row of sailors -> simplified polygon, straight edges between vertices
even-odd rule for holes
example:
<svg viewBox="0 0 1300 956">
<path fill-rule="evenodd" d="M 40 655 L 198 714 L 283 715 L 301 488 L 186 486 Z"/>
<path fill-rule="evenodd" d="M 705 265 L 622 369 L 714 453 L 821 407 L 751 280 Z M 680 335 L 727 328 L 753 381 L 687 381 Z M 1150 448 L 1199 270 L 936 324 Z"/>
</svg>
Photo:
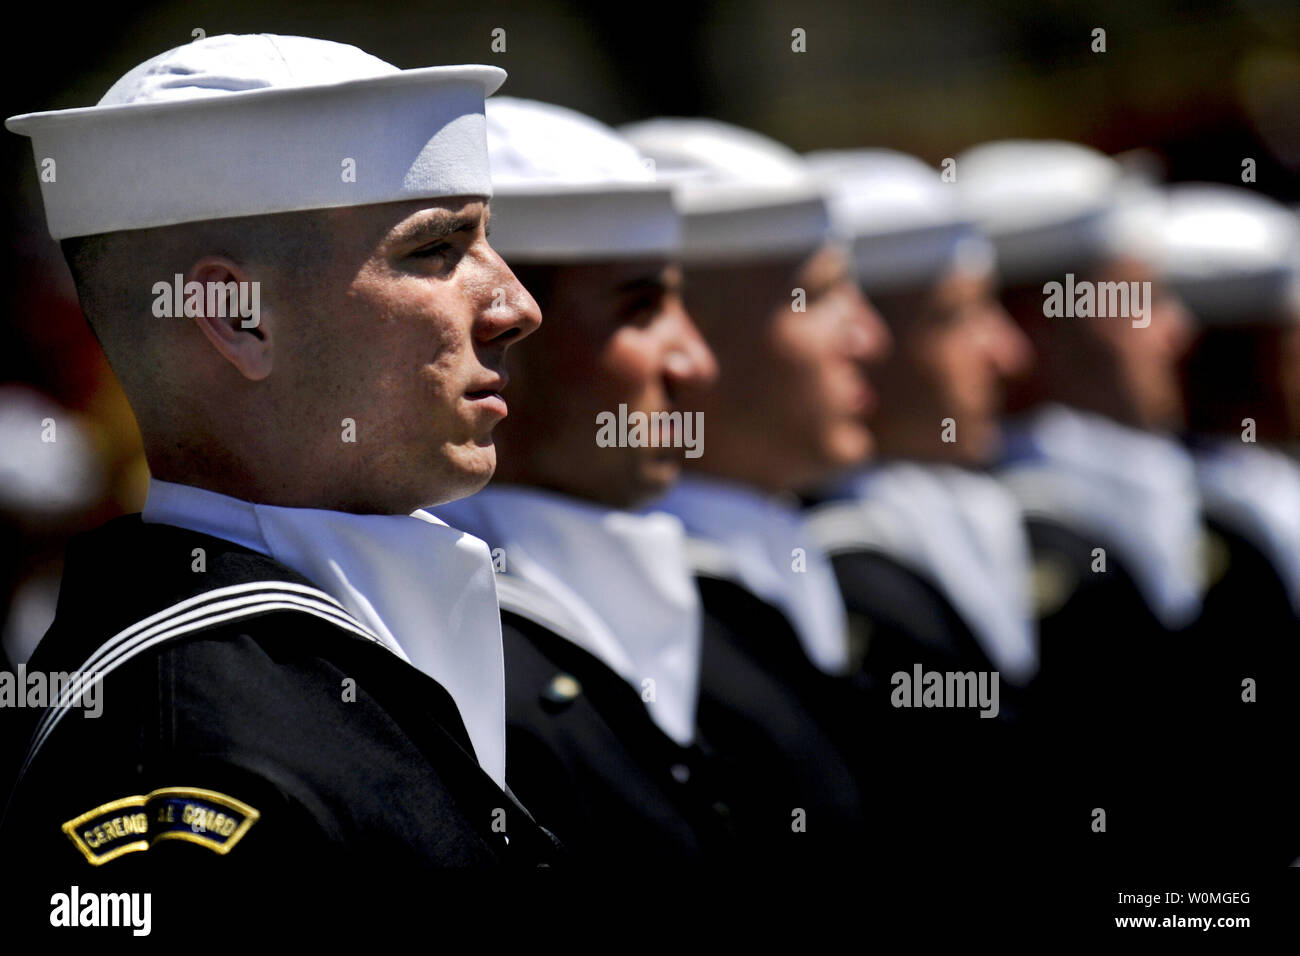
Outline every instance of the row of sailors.
<svg viewBox="0 0 1300 956">
<path fill-rule="evenodd" d="M 513 796 L 579 860 L 620 862 L 734 857 L 772 863 L 849 854 L 880 868 L 923 857 L 1045 861 L 1292 861 L 1300 844 L 1280 783 L 1294 718 L 1300 468 L 1286 452 L 1297 431 L 1296 224 L 1290 213 L 1245 188 L 1144 184 L 1107 156 L 1067 143 L 995 142 L 956 157 L 954 181 L 915 159 L 879 149 L 803 157 L 755 133 L 707 120 L 655 120 L 615 130 L 559 106 L 499 97 L 486 101 L 493 245 L 541 306 L 546 331 L 509 352 L 512 414 L 496 427 L 497 479 L 481 493 L 414 516 L 279 507 L 155 478 L 141 519 L 100 536 L 110 558 L 69 563 L 54 627 L 34 653 L 46 666 L 99 646 L 89 614 L 112 614 L 113 628 L 161 618 L 116 577 L 130 547 L 158 595 L 190 594 L 193 533 L 205 535 L 212 573 L 265 574 L 282 596 L 389 649 L 321 637 L 282 645 L 241 619 L 236 639 L 176 648 L 169 694 L 193 693 L 203 720 L 171 720 L 162 731 L 218 757 L 216 786 L 262 788 L 257 769 L 270 759 L 279 821 L 319 815 L 384 839 L 357 852 L 406 859 L 544 858 L 553 848 L 539 828 L 512 824 L 508 850 L 466 806 L 497 807 Z M 403 198 L 413 178 L 424 197 L 485 196 L 470 122 L 420 119 L 443 82 L 450 116 L 470 115 L 503 78 L 483 68 L 396 83 L 393 68 L 355 50 L 296 37 L 204 40 L 131 71 L 89 117 L 107 129 L 94 167 L 73 163 L 43 195 L 55 238 Z M 97 798 L 198 782 L 193 748 L 179 748 L 186 779 L 143 781 L 145 765 L 76 746 L 68 722 L 48 714 L 23 766 L 44 773 L 11 803 L 9 832 L 25 840 L 42 814 L 70 822 L 83 808 L 54 771 L 84 758 Z M 219 136 L 273 137 L 290 119 L 308 132 L 275 140 L 290 161 L 258 165 L 247 189 L 205 192 L 181 166 L 209 162 L 201 99 L 237 88 L 222 53 L 256 55 L 254 93 L 223 98 Z M 595 442 L 599 417 L 619 408 L 702 414 L 704 453 Z M 1045 284 L 1080 281 L 1150 287 L 1141 316 L 1048 316 Z M 132 198 L 81 188 L 134 149 L 109 140 L 120 121 L 124 140 L 185 158 L 155 171 L 168 186 Z M 293 170 L 347 128 L 366 198 L 344 200 Z M 159 669 L 119 670 L 139 715 L 118 706 L 108 718 L 153 727 Z M 234 862 L 286 857 L 269 810 Z M 1177 370 L 1187 348 L 1192 451 L 1173 437 L 1182 403 Z M 409 136 L 402 149 L 369 136 L 373 94 L 388 96 L 389 136 Z M 321 701 L 341 671 L 366 693 L 338 715 Z M 285 66 L 293 83 L 330 82 L 331 97 L 261 90 Z M 14 125 L 55 141 L 78 117 Z M 504 656 L 506 740 L 491 685 Z M 934 706 L 962 685 L 980 706 Z M 483 574 L 479 541 L 500 555 L 500 574 Z M 141 104 L 195 90 L 194 103 Z M 301 742 L 283 736 L 284 721 L 309 729 Z M 422 732 L 380 734 L 399 718 Z M 143 649 L 113 648 L 115 667 Z"/>
<path fill-rule="evenodd" d="M 710 120 L 653 120 L 614 131 L 566 108 L 498 97 L 486 104 L 494 190 L 492 243 L 538 300 L 550 330 L 517 354 L 516 413 L 498 428 L 501 466 L 489 489 L 435 512 L 505 555 L 498 587 L 506 649 L 509 780 L 525 804 L 582 853 L 601 854 L 611 829 L 644 835 L 646 855 L 702 852 L 715 828 L 764 831 L 774 852 L 829 851 L 864 836 L 880 859 L 940 845 L 953 849 L 1001 845 L 1029 855 L 1064 845 L 1092 859 L 1291 860 L 1300 849 L 1276 784 L 1278 742 L 1291 732 L 1300 586 L 1300 465 L 1284 451 L 1297 429 L 1298 226 L 1290 211 L 1245 188 L 1195 184 L 1159 190 L 1097 151 L 1064 142 L 993 142 L 956 158 L 954 182 L 912 157 L 882 149 L 800 156 L 757 134 Z M 591 422 L 617 406 L 703 412 L 705 452 L 677 479 L 678 450 L 596 447 Z M 899 709 L 895 688 L 914 670 L 999 674 L 998 720 Z M 1045 282 L 1145 282 L 1147 314 L 1067 318 L 1045 316 Z M 1192 446 L 1173 438 L 1182 405 L 1179 370 L 1196 321 L 1204 327 L 1190 357 Z M 696 766 L 710 753 L 735 772 L 711 778 Z M 1000 431 L 1004 387 L 1022 414 Z"/>
</svg>

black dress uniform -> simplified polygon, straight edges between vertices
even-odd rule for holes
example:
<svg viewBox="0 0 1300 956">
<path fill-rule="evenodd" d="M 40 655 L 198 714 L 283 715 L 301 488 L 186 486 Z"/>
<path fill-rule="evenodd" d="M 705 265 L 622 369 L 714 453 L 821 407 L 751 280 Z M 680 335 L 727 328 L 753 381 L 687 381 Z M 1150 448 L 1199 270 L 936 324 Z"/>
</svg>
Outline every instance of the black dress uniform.
<svg viewBox="0 0 1300 956">
<path fill-rule="evenodd" d="M 1206 523 L 1210 580 L 1202 614 L 1191 627 L 1175 631 L 1163 626 L 1143 600 L 1124 564 L 1109 556 L 1105 575 L 1090 572 L 1093 541 L 1051 522 L 1039 519 L 1029 522 L 1042 581 L 1044 676 L 1036 691 L 1043 708 L 1042 747 L 1051 757 L 1056 801 L 1061 805 L 1086 792 L 1108 813 L 1104 840 L 1055 817 L 1055 834 L 1087 862 L 1125 865 L 1286 865 L 1300 853 L 1294 816 L 1285 804 L 1283 741 L 1297 729 L 1288 702 L 1293 701 L 1296 624 L 1291 619 L 1282 585 L 1264 557 L 1236 533 L 1212 519 Z M 1273 685 L 1268 700 L 1243 706 L 1241 677 L 1252 674 Z"/>
<path fill-rule="evenodd" d="M 689 551 L 680 523 L 662 513 L 631 514 L 537 488 L 504 485 L 438 509 L 440 519 L 481 538 L 503 558 L 496 579 L 506 654 L 507 712 L 507 779 L 513 791 L 551 827 L 577 862 L 601 863 L 624 847 L 629 859 L 648 862 L 775 863 L 819 860 L 852 842 L 862 819 L 853 780 L 825 731 L 782 683 L 736 646 L 770 636 L 773 612 L 713 614 L 707 594 L 694 593 Z M 777 637 L 789 634 L 782 618 L 776 617 Z"/>
<path fill-rule="evenodd" d="M 1204 481 L 1209 577 L 1202 615 L 1187 643 L 1184 689 L 1187 734 L 1199 739 L 1203 753 L 1233 754 L 1236 765 L 1249 770 L 1244 779 L 1229 774 L 1212 777 L 1201 792 L 1228 817 L 1231 825 L 1216 832 L 1214 850 L 1219 856 L 1265 865 L 1285 865 L 1300 857 L 1300 822 L 1289 799 L 1290 743 L 1300 729 L 1300 624 L 1283 571 L 1286 556 L 1266 548 L 1260 529 L 1286 504 L 1272 503 L 1248 515 L 1226 501 L 1215 480 Z M 1218 477 L 1234 483 L 1233 497 L 1265 486 L 1278 473 L 1265 470 L 1266 479 L 1240 472 L 1245 463 L 1237 469 L 1229 467 Z M 1193 439 L 1188 444 L 1199 461 L 1215 462 L 1217 442 Z M 1276 463 L 1287 461 L 1274 452 Z"/>
<path fill-rule="evenodd" d="M 546 822 L 566 846 L 574 863 L 586 866 L 617 861 L 638 866 L 734 858 L 741 845 L 729 815 L 736 796 L 717 769 L 715 756 L 698 740 L 691 746 L 681 746 L 655 725 L 635 688 L 595 656 L 524 614 L 503 611 L 502 623 L 507 679 L 507 778 L 512 791 Z"/>
<path fill-rule="evenodd" d="M 1024 728 L 1016 725 L 1025 693 L 1000 680 L 997 718 L 980 718 L 977 709 L 893 707 L 893 675 L 932 672 L 991 672 L 997 670 L 962 616 L 931 580 L 879 549 L 836 547 L 829 556 L 847 613 L 853 664 L 834 696 L 823 694 L 822 702 L 838 698 L 840 709 L 853 716 L 839 720 L 840 727 L 869 727 L 871 732 L 854 734 L 847 742 L 872 815 L 871 838 L 878 853 L 901 862 L 938 853 L 975 852 L 995 839 L 1004 855 L 1028 851 L 1026 824 L 1030 797 L 1024 783 Z"/>
<path fill-rule="evenodd" d="M 1231 759 L 1245 774 L 1206 774 L 1200 792 L 1202 805 L 1211 805 L 1224 824 L 1206 835 L 1206 850 L 1218 859 L 1267 866 L 1285 866 L 1300 857 L 1300 819 L 1291 796 L 1293 742 L 1300 731 L 1300 625 L 1275 567 L 1251 539 L 1226 522 L 1208 518 L 1207 523 L 1212 549 L 1211 579 L 1202 615 L 1188 643 L 1183 713 L 1188 716 L 1181 732 L 1197 742 L 1198 758 L 1208 761 L 1210 753 Z M 1255 681 L 1247 703 L 1244 680 Z"/>
<path fill-rule="evenodd" d="M 0 834 L 5 859 L 24 861 L 24 887 L 36 901 L 69 887 L 141 885 L 162 894 L 214 889 L 254 901 L 270 888 L 361 886 L 452 867 L 539 866 L 557 859 L 560 844 L 480 769 L 456 707 L 446 690 L 373 639 L 331 599 L 279 563 L 227 541 L 128 516 L 81 537 L 70 546 L 56 618 L 26 670 L 101 673 L 102 715 L 88 719 L 76 709 L 21 712 L 26 723 L 12 734 L 16 766 L 21 767 Z M 189 557 L 196 546 L 207 550 L 207 572 L 193 573 Z"/>
<path fill-rule="evenodd" d="M 1064 406 L 1045 406 L 1008 433 L 1006 469 L 1000 475 L 1026 507 L 1042 648 L 1042 668 L 1032 703 L 1038 711 L 1035 748 L 1042 753 L 1044 832 L 1083 863 L 1129 866 L 1212 860 L 1215 835 L 1229 831 L 1224 818 L 1204 803 L 1213 776 L 1192 730 L 1202 710 L 1198 695 L 1189 691 L 1194 665 L 1195 624 L 1202 605 L 1204 530 L 1192 461 L 1174 441 Z"/>
<path fill-rule="evenodd" d="M 827 733 L 776 677 L 739 649 L 740 634 L 758 630 L 794 641 L 783 620 L 764 604 L 742 597 L 740 620 L 734 603 L 724 616 L 712 612 L 709 582 L 701 582 L 704 601 L 700 683 L 696 739 L 690 746 L 679 745 L 654 724 L 636 688 L 592 654 L 514 605 L 502 614 L 507 676 L 507 778 L 512 791 L 556 832 L 575 863 L 592 864 L 618 859 L 653 865 L 672 863 L 810 862 L 843 852 L 861 833 L 861 810 L 854 781 Z"/>
<path fill-rule="evenodd" d="M 1033 689 L 1033 707 L 1038 717 L 1036 747 L 1042 754 L 1044 836 L 1084 861 L 1131 863 L 1144 857 L 1155 862 L 1163 854 L 1147 841 L 1170 823 L 1168 802 L 1159 793 L 1154 765 L 1163 758 L 1157 748 L 1127 744 L 1164 725 L 1176 684 L 1169 670 L 1179 659 L 1172 634 L 1159 621 L 1137 587 L 1133 575 L 1112 546 L 1045 517 L 1031 515 L 1025 520 L 1033 552 L 1035 597 L 1041 638 L 1042 669 Z M 1080 824 L 1098 807 L 1107 813 L 1107 839 Z M 1094 548 L 1106 549 L 1106 572 L 1093 573 Z"/>
<path fill-rule="evenodd" d="M 744 796 L 733 809 L 733 817 L 752 847 L 786 858 L 812 860 L 863 852 L 869 806 L 853 766 L 853 751 L 872 740 L 871 730 L 846 708 L 842 685 L 818 671 L 807 659 L 785 615 L 735 582 L 700 568 L 696 578 L 704 608 L 699 721 L 703 736 L 718 754 L 729 778 Z"/>
<path fill-rule="evenodd" d="M 668 502 L 699 529 L 690 549 L 707 616 L 719 627 L 712 637 L 707 629 L 700 719 L 706 730 L 704 703 L 712 698 L 766 729 L 774 746 L 788 755 L 801 751 L 801 740 L 817 741 L 826 757 L 823 771 L 785 759 L 805 775 L 805 786 L 823 795 L 832 787 L 848 795 L 847 782 L 830 783 L 846 771 L 865 818 L 863 851 L 875 860 L 907 861 L 927 847 L 948 854 L 963 831 L 981 842 L 989 824 L 986 814 L 970 829 L 973 788 L 953 788 L 973 748 L 958 741 L 957 723 L 981 738 L 1006 734 L 986 727 L 1007 722 L 979 718 L 975 710 L 899 711 L 889 705 L 893 670 L 911 671 L 916 658 L 905 650 L 916 642 L 888 632 L 892 623 L 909 630 L 913 614 L 933 610 L 941 626 L 964 635 L 964 646 L 979 653 L 973 637 L 931 587 L 907 572 L 864 589 L 847 601 L 844 666 L 824 669 L 814 664 L 811 645 L 800 637 L 791 612 L 759 597 L 753 570 L 747 579 L 744 562 L 762 559 L 754 541 L 771 527 L 798 525 L 801 520 L 744 492 L 716 491 L 699 482 Z M 809 528 L 767 548 L 768 561 L 786 553 L 790 544 L 816 548 L 816 535 Z M 828 600 L 842 601 L 834 572 L 841 570 L 830 564 L 826 571 Z M 874 653 L 879 669 L 874 679 L 867 663 Z M 866 599 L 884 596 L 863 614 Z M 714 517 L 729 511 L 729 528 Z M 899 594 L 896 589 L 899 577 L 911 587 Z M 898 650 L 886 662 L 891 645 Z"/>
</svg>

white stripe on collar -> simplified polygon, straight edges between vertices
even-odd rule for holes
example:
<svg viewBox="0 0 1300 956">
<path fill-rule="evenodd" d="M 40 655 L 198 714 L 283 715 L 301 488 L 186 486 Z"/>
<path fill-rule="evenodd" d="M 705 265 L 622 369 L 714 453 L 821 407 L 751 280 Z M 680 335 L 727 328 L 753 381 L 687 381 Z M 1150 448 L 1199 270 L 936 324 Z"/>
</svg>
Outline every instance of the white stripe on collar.
<svg viewBox="0 0 1300 956">
<path fill-rule="evenodd" d="M 487 540 L 493 549 L 503 548 L 507 574 L 546 594 L 564 615 L 565 624 L 554 631 L 597 657 L 641 693 L 654 722 L 671 738 L 685 747 L 694 740 L 699 673 L 702 615 L 698 593 L 687 566 L 684 531 L 677 519 L 665 514 L 637 514 L 612 509 L 545 491 L 520 486 L 494 485 L 476 495 L 437 509 L 445 520 Z M 548 627 L 557 619 L 515 589 L 510 608 Z"/>
<path fill-rule="evenodd" d="M 798 508 L 744 485 L 688 475 L 653 506 L 679 516 L 691 534 L 713 541 L 727 548 L 741 582 L 752 593 L 782 610 L 791 624 L 808 659 L 824 673 L 845 674 L 849 661 L 846 611 L 830 561 L 818 545 Z"/>
<path fill-rule="evenodd" d="M 505 786 L 505 705 L 503 652 L 491 557 L 485 544 L 423 512 L 407 515 L 363 515 L 321 510 L 258 505 L 202 489 L 151 479 L 142 521 L 169 524 L 232 541 L 277 560 L 312 581 L 379 637 L 385 646 L 438 682 L 454 699 L 481 767 L 498 785 Z"/>
<path fill-rule="evenodd" d="M 70 706 L 113 671 L 141 653 L 170 640 L 240 619 L 275 611 L 290 611 L 310 614 L 376 643 L 383 643 L 360 622 L 348 615 L 335 600 L 323 592 L 291 582 L 266 581 L 230 586 L 206 591 L 132 624 L 101 645 L 75 672 L 57 701 L 53 701 L 41 718 L 19 774 L 20 779 Z"/>
</svg>

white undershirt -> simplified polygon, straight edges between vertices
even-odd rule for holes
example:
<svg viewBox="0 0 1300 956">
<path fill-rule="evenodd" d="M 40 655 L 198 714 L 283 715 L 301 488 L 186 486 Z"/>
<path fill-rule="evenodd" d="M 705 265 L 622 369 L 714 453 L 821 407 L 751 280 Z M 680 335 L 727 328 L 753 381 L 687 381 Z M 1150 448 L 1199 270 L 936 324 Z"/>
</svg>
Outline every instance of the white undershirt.
<svg viewBox="0 0 1300 956">
<path fill-rule="evenodd" d="M 483 541 L 449 527 L 425 511 L 407 515 L 353 514 L 333 511 L 261 505 L 191 486 L 151 479 L 142 518 L 143 522 L 173 525 L 230 541 L 268 556 L 302 575 L 331 596 L 378 635 L 390 650 L 438 682 L 455 700 L 481 768 L 503 789 L 505 784 L 505 705 L 503 652 L 493 570 L 489 550 Z"/>
<path fill-rule="evenodd" d="M 824 673 L 845 674 L 849 664 L 847 614 L 830 561 L 815 541 L 798 507 L 745 485 L 687 475 L 677 482 L 671 491 L 652 506 L 677 515 L 691 534 L 722 546 L 739 580 L 748 591 L 781 609 L 792 626 L 808 659 Z"/>
<path fill-rule="evenodd" d="M 437 508 L 441 518 L 484 539 L 504 557 L 506 576 L 536 587 L 561 608 L 571 625 L 556 632 L 595 656 L 640 692 L 652 719 L 666 735 L 685 747 L 694 740 L 699 677 L 702 617 L 699 597 L 686 557 L 684 528 L 672 515 L 631 513 L 524 486 L 493 485 L 474 496 Z M 552 617 L 535 614 L 527 603 L 511 609 L 550 627 Z"/>
</svg>

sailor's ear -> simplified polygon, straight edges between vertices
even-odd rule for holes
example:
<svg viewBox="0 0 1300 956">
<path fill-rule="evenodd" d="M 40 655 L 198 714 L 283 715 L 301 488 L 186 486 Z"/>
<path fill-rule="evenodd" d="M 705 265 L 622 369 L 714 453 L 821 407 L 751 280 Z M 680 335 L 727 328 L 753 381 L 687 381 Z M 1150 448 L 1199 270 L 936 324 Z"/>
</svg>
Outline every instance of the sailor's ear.
<svg viewBox="0 0 1300 956">
<path fill-rule="evenodd" d="M 273 336 L 270 323 L 261 311 L 260 282 L 254 279 L 245 267 L 225 256 L 204 256 L 194 262 L 185 275 L 186 306 L 185 314 L 193 319 L 213 347 L 247 379 L 257 381 L 267 378 L 272 369 Z"/>
</svg>

